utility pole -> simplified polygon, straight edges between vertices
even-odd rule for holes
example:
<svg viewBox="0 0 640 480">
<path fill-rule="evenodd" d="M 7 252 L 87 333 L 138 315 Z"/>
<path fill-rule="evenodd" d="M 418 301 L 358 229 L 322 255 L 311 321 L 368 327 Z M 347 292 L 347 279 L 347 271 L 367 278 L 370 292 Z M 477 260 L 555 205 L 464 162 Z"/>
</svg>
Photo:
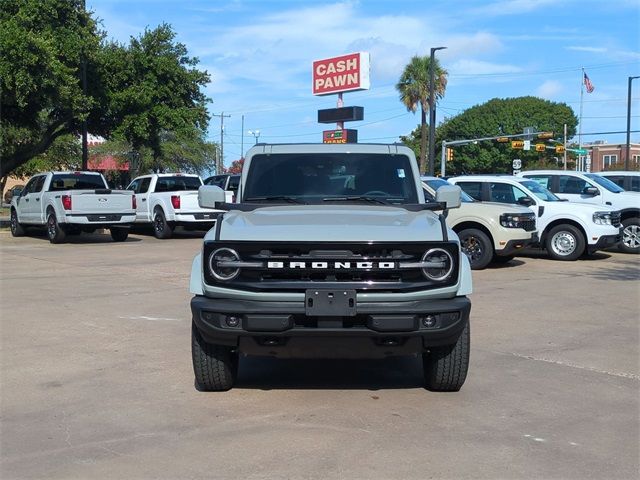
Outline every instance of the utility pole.
<svg viewBox="0 0 640 480">
<path fill-rule="evenodd" d="M 631 116 L 631 100 L 632 84 L 632 80 L 635 79 L 640 78 L 640 76 L 629 76 L 628 79 L 628 88 L 627 111 L 627 123 L 626 144 L 625 167 L 627 171 L 630 169 L 630 138 Z"/>
<path fill-rule="evenodd" d="M 86 117 L 82 122 L 82 170 L 84 171 L 88 170 L 88 127 Z M 87 96 L 87 67 L 84 52 L 81 53 L 81 83 L 83 95 Z M 86 1 L 84 0 L 82 2 L 83 15 L 86 17 Z"/>
<path fill-rule="evenodd" d="M 436 119 L 435 96 L 435 64 L 435 51 L 445 49 L 448 47 L 432 47 L 430 50 L 430 55 L 429 74 L 430 78 L 429 85 L 429 110 L 430 116 L 428 146 L 429 147 L 427 160 L 428 166 L 427 170 L 429 175 L 433 176 L 435 169 L 435 127 Z"/>
<path fill-rule="evenodd" d="M 564 127 L 564 132 L 563 143 L 564 147 L 563 162 L 563 170 L 567 171 L 567 125 L 565 122 Z"/>
<path fill-rule="evenodd" d="M 213 117 L 220 117 L 221 121 L 220 128 L 220 155 L 216 164 L 216 174 L 221 174 L 223 169 L 224 161 L 224 118 L 230 118 L 232 115 L 226 115 L 222 111 L 221 114 L 212 114 Z"/>
<path fill-rule="evenodd" d="M 244 159 L 244 115 L 242 115 L 241 120 L 241 159 Z"/>
</svg>

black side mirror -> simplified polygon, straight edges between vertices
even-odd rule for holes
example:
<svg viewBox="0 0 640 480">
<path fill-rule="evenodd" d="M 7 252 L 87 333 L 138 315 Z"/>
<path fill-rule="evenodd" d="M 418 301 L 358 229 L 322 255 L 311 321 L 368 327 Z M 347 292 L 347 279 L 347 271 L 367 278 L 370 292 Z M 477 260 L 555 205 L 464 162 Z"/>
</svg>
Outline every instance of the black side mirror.
<svg viewBox="0 0 640 480">
<path fill-rule="evenodd" d="M 598 188 L 591 186 L 589 187 L 585 187 L 583 191 L 583 193 L 584 195 L 595 196 L 599 195 L 600 193 Z"/>
<path fill-rule="evenodd" d="M 531 198 L 527 196 L 523 197 L 522 197 L 517 200 L 517 203 L 524 206 L 529 207 L 535 204 L 534 200 Z"/>
</svg>

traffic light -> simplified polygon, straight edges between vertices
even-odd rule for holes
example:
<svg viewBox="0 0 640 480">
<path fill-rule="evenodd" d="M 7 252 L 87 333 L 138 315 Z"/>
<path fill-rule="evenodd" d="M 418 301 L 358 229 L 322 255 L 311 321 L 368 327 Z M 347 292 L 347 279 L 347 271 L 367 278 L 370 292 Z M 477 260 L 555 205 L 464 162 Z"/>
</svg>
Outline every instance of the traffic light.
<svg viewBox="0 0 640 480">
<path fill-rule="evenodd" d="M 495 140 L 499 143 L 507 143 L 509 142 L 509 138 L 507 137 L 499 137 Z"/>
<path fill-rule="evenodd" d="M 524 141 L 522 140 L 515 140 L 511 141 L 511 147 L 514 149 L 523 149 L 524 147 Z"/>
<path fill-rule="evenodd" d="M 535 143 L 535 148 L 536 152 L 543 152 L 547 149 L 546 148 L 545 144 L 541 143 L 537 143 L 536 145 Z"/>
<path fill-rule="evenodd" d="M 557 145 L 555 148 L 555 153 L 559 153 L 558 154 L 566 152 L 565 151 L 565 147 L 562 145 Z"/>
<path fill-rule="evenodd" d="M 449 161 L 453 161 L 454 157 L 454 152 L 452 148 L 447 147 L 446 150 L 446 160 Z"/>
<path fill-rule="evenodd" d="M 546 139 L 553 138 L 553 132 L 541 132 L 536 136 L 541 139 Z"/>
</svg>

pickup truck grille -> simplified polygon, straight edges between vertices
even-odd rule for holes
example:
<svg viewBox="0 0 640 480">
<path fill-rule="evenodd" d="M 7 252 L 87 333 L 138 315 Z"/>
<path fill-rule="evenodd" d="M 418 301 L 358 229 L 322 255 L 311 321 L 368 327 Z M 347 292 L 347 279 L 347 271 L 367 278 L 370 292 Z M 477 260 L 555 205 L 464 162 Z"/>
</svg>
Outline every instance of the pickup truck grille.
<svg viewBox="0 0 640 480">
<path fill-rule="evenodd" d="M 267 243 L 247 242 L 205 242 L 203 261 L 206 284 L 257 291 L 303 291 L 314 288 L 336 288 L 384 291 L 407 291 L 441 287 L 455 284 L 458 278 L 459 244 L 452 242 L 427 242 L 332 243 L 324 245 L 312 242 L 271 242 Z M 432 280 L 424 274 L 421 262 L 426 252 L 433 249 L 438 249 L 432 258 L 447 260 L 450 271 L 442 280 Z M 212 273 L 212 261 L 219 267 L 220 263 L 212 255 L 220 249 L 230 249 L 237 253 L 237 257 L 233 257 L 224 272 L 235 276 L 229 280 L 221 280 Z"/>
<path fill-rule="evenodd" d="M 532 231 L 536 230 L 536 222 L 535 217 L 534 219 L 521 222 L 522 228 L 526 231 Z"/>
</svg>

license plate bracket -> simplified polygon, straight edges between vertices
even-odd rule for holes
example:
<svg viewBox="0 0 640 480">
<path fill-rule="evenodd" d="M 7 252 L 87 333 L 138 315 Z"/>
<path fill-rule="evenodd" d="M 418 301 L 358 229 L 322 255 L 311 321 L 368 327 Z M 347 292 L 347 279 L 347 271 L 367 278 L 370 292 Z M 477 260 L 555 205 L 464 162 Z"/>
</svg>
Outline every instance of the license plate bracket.
<svg viewBox="0 0 640 480">
<path fill-rule="evenodd" d="M 307 289 L 305 296 L 305 313 L 309 316 L 356 316 L 356 290 L 328 289 Z"/>
</svg>

